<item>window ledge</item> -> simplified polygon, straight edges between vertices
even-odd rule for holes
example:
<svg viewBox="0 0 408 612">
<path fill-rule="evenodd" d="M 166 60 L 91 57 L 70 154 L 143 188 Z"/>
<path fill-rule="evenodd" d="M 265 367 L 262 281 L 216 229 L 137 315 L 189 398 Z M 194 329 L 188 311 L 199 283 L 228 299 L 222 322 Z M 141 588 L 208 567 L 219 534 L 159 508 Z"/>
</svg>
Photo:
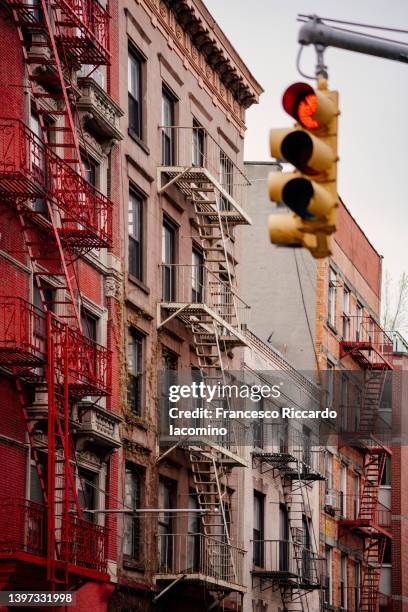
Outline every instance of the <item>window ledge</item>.
<svg viewBox="0 0 408 612">
<path fill-rule="evenodd" d="M 150 150 L 149 148 L 131 128 L 128 128 L 128 133 L 132 140 L 138 144 L 143 151 L 148 155 L 150 155 Z"/>
<path fill-rule="evenodd" d="M 136 277 L 129 273 L 128 278 L 131 283 L 135 285 L 148 295 L 150 294 L 150 290 L 148 286 L 146 285 Z"/>
<path fill-rule="evenodd" d="M 138 427 L 143 430 L 146 431 L 148 430 L 148 425 L 144 418 L 143 417 L 130 414 L 126 414 L 125 419 L 128 424 Z"/>
<path fill-rule="evenodd" d="M 144 565 L 137 561 L 131 558 L 124 557 L 123 560 L 123 568 L 133 571 L 143 572 L 146 570 L 145 569 Z"/>
<path fill-rule="evenodd" d="M 326 323 L 329 329 L 337 336 L 337 330 L 334 325 L 327 320 Z"/>
</svg>

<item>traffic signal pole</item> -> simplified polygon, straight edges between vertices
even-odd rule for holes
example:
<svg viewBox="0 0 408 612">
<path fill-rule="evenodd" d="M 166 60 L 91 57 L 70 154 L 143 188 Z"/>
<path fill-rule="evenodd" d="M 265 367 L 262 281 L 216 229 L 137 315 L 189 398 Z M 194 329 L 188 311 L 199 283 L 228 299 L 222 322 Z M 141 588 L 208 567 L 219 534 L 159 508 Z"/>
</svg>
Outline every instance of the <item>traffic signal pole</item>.
<svg viewBox="0 0 408 612">
<path fill-rule="evenodd" d="M 308 16 L 309 21 L 303 24 L 298 35 L 298 42 L 302 45 L 320 45 L 324 47 L 334 47 L 365 54 L 401 62 L 408 63 L 408 46 L 397 41 L 386 40 L 372 35 L 355 32 L 350 32 L 337 27 L 333 27 L 324 23 L 319 16 Z"/>
</svg>

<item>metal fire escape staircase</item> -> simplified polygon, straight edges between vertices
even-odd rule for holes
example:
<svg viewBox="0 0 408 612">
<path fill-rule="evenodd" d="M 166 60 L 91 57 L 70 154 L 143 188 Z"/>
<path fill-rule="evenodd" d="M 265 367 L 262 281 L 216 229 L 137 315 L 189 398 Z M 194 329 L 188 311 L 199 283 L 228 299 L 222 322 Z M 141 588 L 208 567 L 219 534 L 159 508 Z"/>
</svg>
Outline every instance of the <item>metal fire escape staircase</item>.
<svg viewBox="0 0 408 612">
<path fill-rule="evenodd" d="M 190 159 L 186 165 L 164 166 L 158 169 L 159 194 L 175 185 L 192 204 L 195 222 L 203 256 L 203 281 L 205 293 L 201 300 L 192 300 L 191 296 L 184 302 L 165 303 L 161 305 L 168 316 L 159 325 L 163 325 L 177 316 L 191 331 L 198 362 L 201 381 L 211 386 L 224 385 L 228 382 L 228 351 L 235 346 L 247 344 L 240 326 L 240 317 L 234 285 L 235 281 L 235 262 L 231 248 L 232 228 L 237 225 L 250 223 L 249 218 L 215 176 L 214 170 L 210 171 L 207 157 L 200 151 L 201 165 L 192 164 Z M 202 525 L 204 534 L 220 540 L 220 546 L 212 544 L 207 554 L 212 568 L 220 568 L 215 573 L 228 582 L 237 584 L 235 563 L 232 550 L 228 559 L 225 553 L 225 543 L 231 543 L 229 518 L 226 508 L 228 472 L 235 465 L 244 465 L 238 457 L 240 440 L 233 422 L 214 418 L 206 425 L 226 427 L 228 431 L 228 438 L 213 438 L 182 442 L 187 445 L 199 507 L 203 510 Z M 215 399 L 208 407 L 213 410 L 217 407 L 230 408 L 230 399 Z M 233 186 L 233 169 L 230 176 L 226 179 Z M 206 134 L 207 143 L 214 145 Z"/>
<path fill-rule="evenodd" d="M 312 482 L 326 480 L 312 460 L 318 458 L 318 453 L 304 447 L 305 440 L 298 440 L 299 436 L 295 436 L 295 444 L 287 439 L 283 448 L 279 441 L 279 449 L 266 450 L 262 449 L 252 451 L 253 463 L 259 466 L 262 473 L 272 470 L 273 474 L 281 478 L 289 530 L 289 542 L 279 542 L 279 551 L 271 555 L 271 559 L 265 559 L 263 568 L 252 570 L 253 577 L 260 580 L 261 589 L 271 587 L 280 591 L 284 612 L 311 612 L 308 594 L 315 590 L 321 590 L 317 539 L 313 529 L 313 523 L 308 524 L 310 542 L 308 546 L 305 545 L 305 535 L 304 517 L 308 516 L 310 511 L 309 486 Z M 275 439 L 272 446 L 276 446 Z"/>
<path fill-rule="evenodd" d="M 69 564 L 75 564 L 76 548 L 82 542 L 74 542 L 83 518 L 76 485 L 78 474 L 70 429 L 70 407 L 73 400 L 89 395 L 98 396 L 109 394 L 110 389 L 98 379 L 101 353 L 84 335 L 81 324 L 80 309 L 81 297 L 75 260 L 92 249 L 108 247 L 111 240 L 110 220 L 106 226 L 112 205 L 84 181 L 79 143 L 73 110 L 76 93 L 72 77 L 81 64 L 108 64 L 110 54 L 104 46 L 108 41 L 108 16 L 99 4 L 85 0 L 73 3 L 65 0 L 42 0 L 38 3 L 4 0 L 2 4 L 7 8 L 17 28 L 33 102 L 42 132 L 42 141 L 20 122 L 14 119 L 1 119 L 0 191 L 3 201 L 16 212 L 20 221 L 25 249 L 23 253 L 31 262 L 32 273 L 41 298 L 43 314 L 20 302 L 18 307 L 31 313 L 24 315 L 20 331 L 27 328 L 29 336 L 43 334 L 43 359 L 12 359 L 7 347 L 1 359 L 2 364 L 9 368 L 16 382 L 20 403 L 47 509 L 47 579 L 55 589 L 57 583 L 66 587 L 69 582 Z M 26 390 L 27 381 L 42 380 L 44 372 L 47 385 L 46 404 L 48 424 L 47 478 L 43 472 L 30 409 L 31 401 Z M 35 203 L 39 197 L 46 206 L 39 212 Z M 12 303 L 6 299 L 3 303 L 5 314 Z M 104 377 L 109 358 L 105 350 Z M 64 152 L 61 159 L 54 150 Z M 39 374 L 38 365 L 44 368 Z"/>
<path fill-rule="evenodd" d="M 387 445 L 387 439 L 381 440 L 382 431 L 378 431 L 379 423 L 379 410 L 388 373 L 392 370 L 392 339 L 371 319 L 368 324 L 363 321 L 359 325 L 358 334 L 352 333 L 353 340 L 344 339 L 341 345 L 341 358 L 349 355 L 364 369 L 364 379 L 358 433 L 345 434 L 349 444 L 357 446 L 364 453 L 364 461 L 357 516 L 353 519 L 341 519 L 340 524 L 344 533 L 351 531 L 364 537 L 363 568 L 360 608 L 361 612 L 376 612 L 378 606 L 381 571 L 386 544 L 392 537 L 391 531 L 379 524 L 378 500 L 380 487 L 387 457 L 392 455 L 392 451 Z"/>
</svg>

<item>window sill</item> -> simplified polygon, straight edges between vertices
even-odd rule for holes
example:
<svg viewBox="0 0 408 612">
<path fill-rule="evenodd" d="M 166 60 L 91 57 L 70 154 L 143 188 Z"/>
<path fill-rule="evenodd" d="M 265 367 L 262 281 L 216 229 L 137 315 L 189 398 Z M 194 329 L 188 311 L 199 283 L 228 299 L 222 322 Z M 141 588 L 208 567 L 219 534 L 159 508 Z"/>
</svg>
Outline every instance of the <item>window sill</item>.
<svg viewBox="0 0 408 612">
<path fill-rule="evenodd" d="M 326 321 L 327 326 L 337 337 L 337 330 L 333 324 L 331 323 L 329 322 L 331 321 Z"/>
<path fill-rule="evenodd" d="M 134 276 L 129 273 L 128 275 L 128 279 L 131 283 L 135 285 L 145 293 L 148 295 L 150 294 L 150 290 L 148 286 L 147 286 L 141 281 Z"/>
<path fill-rule="evenodd" d="M 148 429 L 148 425 L 144 418 L 143 417 L 130 414 L 126 414 L 125 419 L 125 420 L 128 424 L 133 425 L 143 430 L 143 431 L 147 431 Z"/>
<path fill-rule="evenodd" d="M 123 562 L 123 568 L 126 569 L 133 571 L 144 572 L 145 568 L 143 564 L 131 558 L 128 558 L 124 557 Z"/>
<path fill-rule="evenodd" d="M 150 150 L 149 148 L 131 128 L 128 128 L 128 134 L 136 144 L 138 144 L 143 151 L 148 155 L 150 155 Z"/>
</svg>

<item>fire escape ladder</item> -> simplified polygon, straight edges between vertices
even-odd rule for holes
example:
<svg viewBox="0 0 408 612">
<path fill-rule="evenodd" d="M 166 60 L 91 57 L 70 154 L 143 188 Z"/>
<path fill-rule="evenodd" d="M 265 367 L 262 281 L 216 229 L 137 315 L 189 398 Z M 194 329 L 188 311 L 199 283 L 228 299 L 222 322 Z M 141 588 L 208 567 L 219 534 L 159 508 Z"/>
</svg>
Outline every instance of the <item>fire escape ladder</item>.
<svg viewBox="0 0 408 612">
<path fill-rule="evenodd" d="M 369 368 L 365 370 L 365 376 L 361 409 L 359 430 L 363 435 L 369 435 L 376 432 L 378 413 L 386 379 L 388 370 L 389 368 L 385 367 L 380 369 L 371 369 Z"/>
<path fill-rule="evenodd" d="M 365 454 L 364 458 L 363 481 L 360 498 L 359 511 L 359 519 L 362 524 L 370 525 L 374 523 L 378 499 L 378 495 L 386 460 L 386 453 L 384 448 L 379 446 L 372 448 L 370 452 Z"/>
<path fill-rule="evenodd" d="M 364 569 L 362 579 L 360 608 L 361 612 L 377 612 L 381 571 L 386 543 L 385 538 L 379 537 L 371 537 L 365 542 L 364 553 Z"/>
<path fill-rule="evenodd" d="M 309 603 L 307 595 L 309 591 L 308 584 L 317 583 L 318 576 L 317 555 L 312 551 L 313 547 L 317 549 L 317 541 L 313 529 L 313 524 L 308 525 L 312 530 L 309 548 L 306 547 L 304 528 L 304 519 L 310 506 L 307 486 L 302 476 L 303 468 L 302 459 L 296 459 L 295 473 L 292 473 L 291 478 L 286 477 L 291 473 L 286 470 L 282 471 L 282 484 L 289 525 L 290 540 L 293 548 L 295 576 L 286 584 L 282 584 L 280 588 L 281 596 L 285 611 L 301 612 L 309 611 Z"/>
</svg>

